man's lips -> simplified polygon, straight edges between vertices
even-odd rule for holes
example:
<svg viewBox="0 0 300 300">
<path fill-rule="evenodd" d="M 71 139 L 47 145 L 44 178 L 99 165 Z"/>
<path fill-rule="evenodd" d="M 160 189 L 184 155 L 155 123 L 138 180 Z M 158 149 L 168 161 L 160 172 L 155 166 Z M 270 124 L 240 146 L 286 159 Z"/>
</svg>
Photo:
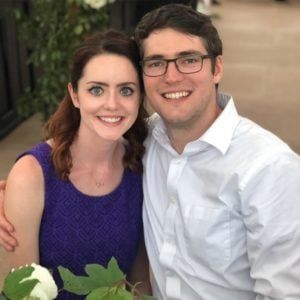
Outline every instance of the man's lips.
<svg viewBox="0 0 300 300">
<path fill-rule="evenodd" d="M 162 94 L 163 97 L 167 99 L 179 99 L 187 97 L 192 93 L 189 91 L 177 91 L 175 92 L 167 92 Z"/>
</svg>

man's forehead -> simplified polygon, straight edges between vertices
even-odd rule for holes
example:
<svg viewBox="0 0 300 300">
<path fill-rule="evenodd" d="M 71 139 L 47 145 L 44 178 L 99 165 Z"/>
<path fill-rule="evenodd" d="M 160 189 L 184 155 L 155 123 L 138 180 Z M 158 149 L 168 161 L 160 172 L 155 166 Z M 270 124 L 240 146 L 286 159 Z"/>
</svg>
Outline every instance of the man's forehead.
<svg viewBox="0 0 300 300">
<path fill-rule="evenodd" d="M 204 53 L 208 52 L 206 50 L 205 44 L 202 38 L 198 36 L 182 32 L 169 28 L 164 29 L 156 30 L 150 33 L 150 35 L 144 40 L 142 45 L 143 49 L 144 57 L 147 56 L 177 56 L 184 52 L 192 52 L 194 51 Z"/>
</svg>

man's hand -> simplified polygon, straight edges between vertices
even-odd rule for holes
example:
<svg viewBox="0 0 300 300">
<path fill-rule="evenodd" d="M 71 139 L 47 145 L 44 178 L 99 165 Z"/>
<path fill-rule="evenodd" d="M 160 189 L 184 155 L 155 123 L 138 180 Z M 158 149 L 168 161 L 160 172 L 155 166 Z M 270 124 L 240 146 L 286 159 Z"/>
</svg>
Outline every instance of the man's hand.
<svg viewBox="0 0 300 300">
<path fill-rule="evenodd" d="M 7 251 L 14 251 L 14 249 L 17 245 L 17 241 L 16 240 L 13 236 L 14 228 L 5 217 L 4 206 L 4 195 L 6 183 L 6 181 L 0 181 L 0 245 Z"/>
</svg>

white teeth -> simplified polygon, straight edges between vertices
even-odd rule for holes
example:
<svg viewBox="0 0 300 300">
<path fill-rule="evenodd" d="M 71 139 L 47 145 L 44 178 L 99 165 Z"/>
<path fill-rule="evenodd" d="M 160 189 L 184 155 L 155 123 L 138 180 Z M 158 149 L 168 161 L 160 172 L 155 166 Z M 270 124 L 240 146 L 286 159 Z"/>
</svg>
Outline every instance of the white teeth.
<svg viewBox="0 0 300 300">
<path fill-rule="evenodd" d="M 100 119 L 108 123 L 115 123 L 120 121 L 121 119 L 121 117 L 99 117 Z"/>
<path fill-rule="evenodd" d="M 170 99 L 177 99 L 188 96 L 189 94 L 189 92 L 184 91 L 182 92 L 166 93 L 164 95 L 165 98 Z"/>
</svg>

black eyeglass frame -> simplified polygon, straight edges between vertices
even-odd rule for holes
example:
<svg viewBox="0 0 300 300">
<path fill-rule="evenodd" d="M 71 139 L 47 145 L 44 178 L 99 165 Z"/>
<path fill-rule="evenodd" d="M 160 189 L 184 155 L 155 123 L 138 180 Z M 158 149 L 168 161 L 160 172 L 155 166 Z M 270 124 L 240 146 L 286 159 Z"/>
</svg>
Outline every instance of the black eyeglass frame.
<svg viewBox="0 0 300 300">
<path fill-rule="evenodd" d="M 165 75 L 167 72 L 169 63 L 174 61 L 177 71 L 183 74 L 191 74 L 196 73 L 201 71 L 203 67 L 203 60 L 208 58 L 212 58 L 212 56 L 208 54 L 198 54 L 198 53 L 196 54 L 187 55 L 176 57 L 178 58 L 168 59 L 160 58 L 154 59 L 156 58 L 151 58 L 140 61 L 140 66 L 142 67 L 143 73 L 145 76 L 150 77 L 157 77 Z M 177 64 L 177 60 L 187 57 L 194 55 L 201 58 L 202 60 L 201 64 L 201 68 L 199 70 L 191 72 L 182 72 Z M 164 73 L 163 73 L 159 75 L 149 75 L 145 73 L 144 68 L 144 63 L 152 60 L 159 60 L 163 61 L 167 63 L 165 69 Z"/>
</svg>

